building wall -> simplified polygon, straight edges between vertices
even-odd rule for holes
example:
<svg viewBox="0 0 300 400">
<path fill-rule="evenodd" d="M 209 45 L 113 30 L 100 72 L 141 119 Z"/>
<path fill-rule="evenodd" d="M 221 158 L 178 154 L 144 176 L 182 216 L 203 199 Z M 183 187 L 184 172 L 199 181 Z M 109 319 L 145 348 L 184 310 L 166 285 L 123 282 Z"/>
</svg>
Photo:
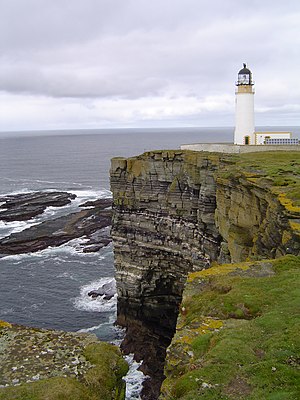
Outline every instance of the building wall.
<svg viewBox="0 0 300 400">
<path fill-rule="evenodd" d="M 290 139 L 291 137 L 291 133 L 289 132 L 255 132 L 255 144 L 259 145 L 263 145 L 266 137 L 278 139 Z"/>
<path fill-rule="evenodd" d="M 233 153 L 249 153 L 253 152 L 280 151 L 300 151 L 300 145 L 265 145 L 261 146 L 261 145 L 246 146 L 242 145 L 226 144 L 203 144 L 184 144 L 180 146 L 181 150 L 204 151 L 210 152 Z"/>
<path fill-rule="evenodd" d="M 245 144 L 245 137 L 249 136 L 250 139 L 249 144 L 251 145 L 255 144 L 255 137 L 254 130 L 255 132 L 254 115 L 254 94 L 252 86 L 238 86 L 236 94 L 236 114 L 234 140 L 234 144 L 238 144 L 241 145 Z"/>
</svg>

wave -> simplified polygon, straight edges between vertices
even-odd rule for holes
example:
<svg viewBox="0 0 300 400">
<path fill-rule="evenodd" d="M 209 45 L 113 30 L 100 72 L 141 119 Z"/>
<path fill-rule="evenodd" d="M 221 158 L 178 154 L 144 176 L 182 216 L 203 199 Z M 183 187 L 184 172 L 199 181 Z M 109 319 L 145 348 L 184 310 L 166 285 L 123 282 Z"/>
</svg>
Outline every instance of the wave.
<svg viewBox="0 0 300 400">
<path fill-rule="evenodd" d="M 110 315 L 108 321 L 99 324 L 91 327 L 85 328 L 78 330 L 79 333 L 85 333 L 92 332 L 96 331 L 100 329 L 104 326 L 110 326 L 116 333 L 119 337 L 121 333 L 123 337 L 125 333 L 125 332 L 123 328 L 113 325 L 115 323 L 115 319 L 116 319 L 115 315 Z"/>
<path fill-rule="evenodd" d="M 138 363 L 139 362 L 134 361 L 134 354 L 130 354 L 125 356 L 124 357 L 127 362 L 129 366 L 129 370 L 125 377 L 123 379 L 125 380 L 126 384 L 126 391 L 125 400 L 140 400 L 140 395 L 142 388 L 142 387 L 144 380 L 149 378 L 140 371 L 138 369 L 141 365 L 142 362 Z"/>
<path fill-rule="evenodd" d="M 73 304 L 75 308 L 82 311 L 97 312 L 111 312 L 116 311 L 117 301 L 117 293 L 109 300 L 104 300 L 103 297 L 105 296 L 99 296 L 94 299 L 87 295 L 91 290 L 96 290 L 103 285 L 116 280 L 111 277 L 104 277 L 85 285 L 80 288 L 80 295 L 73 300 Z"/>
<path fill-rule="evenodd" d="M 111 198 L 112 196 L 111 192 L 107 189 L 95 190 L 83 190 L 75 190 L 71 192 L 77 196 L 77 197 L 68 204 L 64 206 L 60 207 L 55 207 L 51 206 L 47 207 L 43 213 L 29 220 L 25 221 L 19 221 L 5 222 L 0 220 L 0 238 L 2 238 L 11 235 L 9 234 L 20 232 L 42 222 L 59 216 L 66 215 L 71 213 L 83 209 L 78 206 L 87 201 L 91 201 L 96 200 L 100 198 Z M 27 191 L 19 191 L 17 192 L 11 192 L 0 196 L 6 196 L 20 194 Z M 50 192 L 55 190 L 50 189 L 48 190 L 42 190 L 45 192 Z M 30 191 L 33 192 L 38 192 L 36 191 Z"/>
<path fill-rule="evenodd" d="M 24 230 L 40 223 L 39 219 L 38 218 L 34 218 L 28 221 L 13 221 L 9 222 L 1 221 L 0 219 L 0 238 L 3 238 L 10 235 L 10 234 L 20 232 Z"/>
<path fill-rule="evenodd" d="M 9 260 L 17 262 L 21 262 L 26 259 L 35 258 L 46 258 L 51 257 L 55 261 L 73 263 L 75 259 L 72 259 L 72 256 L 76 256 L 76 263 L 82 264 L 86 264 L 87 260 L 90 264 L 94 262 L 99 266 L 99 261 L 104 260 L 111 255 L 112 251 L 112 244 L 108 245 L 101 250 L 102 254 L 90 252 L 84 253 L 81 245 L 85 243 L 88 239 L 82 237 L 71 240 L 61 246 L 53 247 L 49 246 L 48 248 L 34 252 L 11 255 L 1 256 L 0 260 Z M 79 256 L 82 260 L 78 259 Z"/>
<path fill-rule="evenodd" d="M 14 313 L 15 309 L 14 311 L 14 308 L 10 307 L 11 308 L 2 308 L 1 311 L 1 315 L 5 315 Z"/>
<path fill-rule="evenodd" d="M 63 272 L 57 275 L 56 278 L 64 278 L 72 280 L 76 280 L 71 272 L 67 271 L 66 271 L 64 272 Z"/>
<path fill-rule="evenodd" d="M 4 197 L 12 195 L 16 195 L 31 192 L 35 192 L 39 191 L 34 189 L 32 190 L 31 190 L 27 188 L 22 188 L 17 190 L 4 193 L 0 193 L 0 197 Z M 8 178 L 5 178 L 1 177 L 1 179 L 9 180 L 10 181 L 14 181 L 18 182 L 19 180 L 12 179 Z"/>
<path fill-rule="evenodd" d="M 75 184 L 79 186 L 84 186 L 84 189 L 63 189 L 60 187 L 54 188 L 36 189 L 24 188 L 4 193 L 0 193 L 0 197 L 4 197 L 8 196 L 21 194 L 28 193 L 45 192 L 50 193 L 48 192 L 63 191 L 71 191 L 79 197 L 84 198 L 99 198 L 112 197 L 112 192 L 106 188 L 98 189 L 93 189 L 92 186 L 87 186 L 79 183 L 61 182 L 40 181 L 40 182 L 57 183 Z M 90 187 L 90 190 L 85 189 Z M 25 179 L 22 181 L 26 181 Z"/>
<path fill-rule="evenodd" d="M 73 186 L 71 185 L 82 187 L 82 186 L 92 188 L 92 186 L 83 184 L 84 183 L 65 181 L 54 181 L 38 179 L 18 178 L 17 179 L 13 178 L 6 177 L 0 176 L 0 179 L 10 182 L 14 182 L 21 183 L 19 182 L 32 184 L 37 183 L 42 183 L 58 185 L 65 184 L 63 185 Z M 21 193 L 22 192 L 27 189 L 21 189 Z M 29 191 L 33 191 L 30 188 Z M 54 189 L 49 189 L 52 190 L 56 190 Z"/>
</svg>

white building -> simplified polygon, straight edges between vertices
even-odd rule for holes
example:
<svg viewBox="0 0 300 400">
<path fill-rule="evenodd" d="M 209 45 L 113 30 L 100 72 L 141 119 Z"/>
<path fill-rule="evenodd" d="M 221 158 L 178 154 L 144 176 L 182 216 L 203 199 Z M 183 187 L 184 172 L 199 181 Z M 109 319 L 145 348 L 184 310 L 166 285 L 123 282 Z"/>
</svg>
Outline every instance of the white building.
<svg viewBox="0 0 300 400">
<path fill-rule="evenodd" d="M 234 144 L 239 145 L 263 145 L 267 144 L 280 145 L 293 145 L 298 144 L 298 140 L 291 138 L 291 132 L 255 132 L 254 113 L 254 94 L 255 92 L 253 87 L 254 83 L 252 79 L 252 73 L 243 63 L 243 68 L 238 73 L 238 80 L 236 84 L 237 87 L 236 92 L 236 108 L 235 121 Z"/>
<path fill-rule="evenodd" d="M 298 144 L 294 141 L 296 141 L 296 139 L 291 139 L 291 133 L 289 132 L 255 132 L 255 144 L 257 145 L 272 144 L 283 144 L 281 145 L 288 144 Z M 266 143 L 269 142 L 271 143 Z"/>
<path fill-rule="evenodd" d="M 236 91 L 236 114 L 234 138 L 234 144 L 243 145 L 248 145 L 255 144 L 255 135 L 254 112 L 254 91 L 253 87 L 252 74 L 250 70 L 247 68 L 245 63 L 244 66 L 239 72 L 238 75 L 238 80 L 236 84 L 237 88 Z"/>
</svg>

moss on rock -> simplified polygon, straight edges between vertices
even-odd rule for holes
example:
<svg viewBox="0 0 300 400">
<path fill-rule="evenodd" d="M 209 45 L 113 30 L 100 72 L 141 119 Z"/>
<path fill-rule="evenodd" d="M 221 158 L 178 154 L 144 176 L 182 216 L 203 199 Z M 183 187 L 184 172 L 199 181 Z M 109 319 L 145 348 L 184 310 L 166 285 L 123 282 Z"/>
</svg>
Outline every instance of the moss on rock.
<svg viewBox="0 0 300 400">
<path fill-rule="evenodd" d="M 176 334 L 168 350 L 165 371 L 167 377 L 163 384 L 160 399 L 166 400 L 203 398 L 207 400 L 232 399 L 296 399 L 300 390 L 300 342 L 298 333 L 299 321 L 298 307 L 300 302 L 300 257 L 286 256 L 276 260 L 230 265 L 216 265 L 210 269 L 190 274 L 185 290 Z"/>
<path fill-rule="evenodd" d="M 104 400 L 123 400 L 125 396 L 125 384 L 122 378 L 127 373 L 128 367 L 118 348 L 110 344 L 101 342 L 93 335 L 29 328 L 0 321 L 0 400 L 59 400 L 63 399 L 82 400 L 95 400 L 100 398 Z"/>
</svg>

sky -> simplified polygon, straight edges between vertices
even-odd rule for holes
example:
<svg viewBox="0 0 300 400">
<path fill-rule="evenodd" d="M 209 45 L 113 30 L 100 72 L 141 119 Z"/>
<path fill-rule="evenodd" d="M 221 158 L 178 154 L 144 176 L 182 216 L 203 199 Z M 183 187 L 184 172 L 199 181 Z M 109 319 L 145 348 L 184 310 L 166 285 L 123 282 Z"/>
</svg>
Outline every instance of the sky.
<svg viewBox="0 0 300 400">
<path fill-rule="evenodd" d="M 255 83 L 255 114 L 256 126 L 300 126 L 300 0 L 209 0 L 0 0 L 0 131 L 107 128 L 234 126 L 235 82 L 244 61 L 252 72 Z"/>
</svg>

